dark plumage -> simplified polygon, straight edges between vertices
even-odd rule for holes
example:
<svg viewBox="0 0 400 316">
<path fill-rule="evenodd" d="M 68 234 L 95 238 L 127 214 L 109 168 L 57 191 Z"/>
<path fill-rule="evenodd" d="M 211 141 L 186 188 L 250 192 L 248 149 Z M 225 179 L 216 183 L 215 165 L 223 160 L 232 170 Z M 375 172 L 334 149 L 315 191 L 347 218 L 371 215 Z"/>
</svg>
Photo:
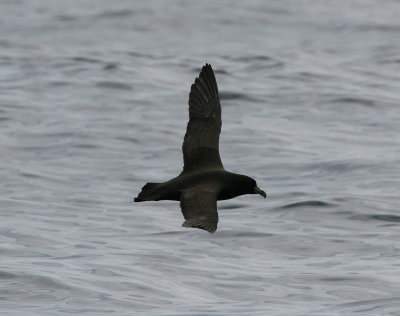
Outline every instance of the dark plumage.
<svg viewBox="0 0 400 316">
<path fill-rule="evenodd" d="M 174 200 L 179 201 L 185 221 L 182 226 L 204 229 L 211 233 L 216 232 L 218 220 L 217 200 L 224 200 L 247 194 L 261 194 L 265 199 L 266 193 L 258 188 L 255 180 L 247 176 L 232 173 L 224 170 L 219 153 L 219 137 L 221 129 L 221 109 L 217 84 L 211 65 L 207 64 L 202 69 L 199 76 L 192 85 L 189 97 L 189 120 L 182 148 L 184 164 L 183 170 L 179 176 L 163 183 L 148 183 L 144 185 L 140 193 L 133 201 L 138 202 L 145 201 Z"/>
</svg>

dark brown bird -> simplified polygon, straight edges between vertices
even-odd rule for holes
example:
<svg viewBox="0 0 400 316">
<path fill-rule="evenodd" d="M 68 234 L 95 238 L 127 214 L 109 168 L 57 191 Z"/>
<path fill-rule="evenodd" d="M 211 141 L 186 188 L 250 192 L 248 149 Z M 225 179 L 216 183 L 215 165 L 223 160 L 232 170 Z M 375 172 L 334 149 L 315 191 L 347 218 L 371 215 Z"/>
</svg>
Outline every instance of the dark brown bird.
<svg viewBox="0 0 400 316">
<path fill-rule="evenodd" d="M 192 85 L 189 97 L 189 120 L 182 148 L 184 164 L 183 170 L 179 176 L 162 183 L 148 183 L 144 185 L 140 193 L 133 201 L 137 202 L 148 201 L 171 200 L 179 201 L 185 221 L 182 226 L 203 229 L 211 233 L 216 232 L 218 221 L 217 200 L 224 200 L 247 194 L 259 194 L 265 198 L 267 194 L 259 188 L 255 180 L 247 176 L 229 172 L 224 169 L 219 152 L 219 137 L 221 129 L 221 109 L 217 84 L 211 65 L 207 64 L 202 69 L 199 76 Z"/>
</svg>

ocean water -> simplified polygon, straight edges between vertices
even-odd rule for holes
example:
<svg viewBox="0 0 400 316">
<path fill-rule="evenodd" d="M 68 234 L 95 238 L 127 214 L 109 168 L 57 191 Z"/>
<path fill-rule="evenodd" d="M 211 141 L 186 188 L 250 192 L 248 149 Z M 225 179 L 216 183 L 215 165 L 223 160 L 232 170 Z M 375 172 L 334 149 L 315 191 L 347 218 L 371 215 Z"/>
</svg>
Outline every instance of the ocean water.
<svg viewBox="0 0 400 316">
<path fill-rule="evenodd" d="M 400 315 L 400 2 L 395 0 L 313 1 L 309 0 L 241 1 L 97 1 L 1 0 L 0 7 L 0 315 L 250 315 L 265 316 Z M 220 224 L 216 234 L 180 227 L 183 221 L 178 202 L 131 203 L 144 183 L 162 181 L 176 176 L 182 169 L 181 146 L 188 118 L 187 105 L 189 87 L 205 62 L 213 64 L 221 95 L 223 122 L 221 138 L 221 156 L 226 169 L 254 177 L 269 197 L 265 200 L 258 196 L 245 196 L 219 203 Z"/>
</svg>

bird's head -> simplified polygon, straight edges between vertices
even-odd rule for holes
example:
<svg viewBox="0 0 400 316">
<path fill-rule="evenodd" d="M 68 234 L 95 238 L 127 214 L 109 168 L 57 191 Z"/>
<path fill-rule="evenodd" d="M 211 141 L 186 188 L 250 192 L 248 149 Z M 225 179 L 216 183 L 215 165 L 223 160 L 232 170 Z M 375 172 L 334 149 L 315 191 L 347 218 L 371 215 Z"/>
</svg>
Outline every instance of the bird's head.
<svg viewBox="0 0 400 316">
<path fill-rule="evenodd" d="M 244 190 L 244 194 L 258 194 L 266 198 L 266 192 L 260 189 L 257 184 L 255 180 L 249 177 L 245 176 L 243 176 L 242 184 L 242 189 Z"/>
</svg>

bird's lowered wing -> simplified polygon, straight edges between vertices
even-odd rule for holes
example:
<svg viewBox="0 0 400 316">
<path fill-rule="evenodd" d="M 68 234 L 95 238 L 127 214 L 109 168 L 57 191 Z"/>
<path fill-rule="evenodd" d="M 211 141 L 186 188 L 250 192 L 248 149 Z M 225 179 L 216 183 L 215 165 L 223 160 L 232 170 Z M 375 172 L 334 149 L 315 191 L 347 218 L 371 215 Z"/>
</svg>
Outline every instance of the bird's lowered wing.
<svg viewBox="0 0 400 316">
<path fill-rule="evenodd" d="M 221 129 L 221 109 L 217 84 L 211 65 L 207 64 L 202 68 L 199 76 L 192 85 L 189 97 L 189 120 L 182 148 L 184 163 L 182 174 L 198 171 L 202 169 L 223 169 L 223 167 L 219 153 L 219 137 Z"/>
<path fill-rule="evenodd" d="M 215 232 L 217 228 L 218 219 L 217 206 L 217 194 L 197 187 L 193 187 L 193 188 L 183 191 L 181 195 L 180 205 L 185 221 L 182 225 L 184 227 L 188 227 L 199 228 L 207 231 L 211 233 Z"/>
</svg>

